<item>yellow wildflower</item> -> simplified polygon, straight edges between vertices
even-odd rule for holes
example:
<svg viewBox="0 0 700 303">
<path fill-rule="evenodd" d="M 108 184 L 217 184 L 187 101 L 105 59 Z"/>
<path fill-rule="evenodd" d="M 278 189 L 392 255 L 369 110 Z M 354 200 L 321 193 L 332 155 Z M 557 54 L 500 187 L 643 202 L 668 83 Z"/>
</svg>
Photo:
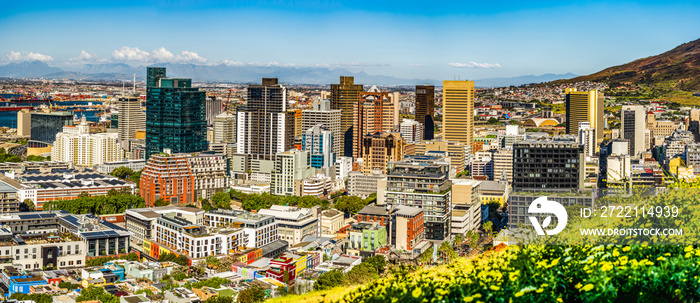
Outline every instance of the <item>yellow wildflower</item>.
<svg viewBox="0 0 700 303">
<path fill-rule="evenodd" d="M 593 289 L 594 287 L 594 285 L 592 284 L 589 284 L 585 285 L 582 289 L 582 291 L 589 291 Z"/>
</svg>

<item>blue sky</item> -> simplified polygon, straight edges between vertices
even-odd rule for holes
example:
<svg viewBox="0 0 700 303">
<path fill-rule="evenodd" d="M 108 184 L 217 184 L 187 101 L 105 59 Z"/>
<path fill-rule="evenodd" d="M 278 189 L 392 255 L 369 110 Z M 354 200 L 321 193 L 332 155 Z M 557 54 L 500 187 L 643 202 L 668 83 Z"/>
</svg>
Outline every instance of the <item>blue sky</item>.
<svg viewBox="0 0 700 303">
<path fill-rule="evenodd" d="M 573 4 L 562 1 L 346 1 L 176 1 L 14 1 L 2 4 L 4 12 L 0 18 L 0 63 L 37 59 L 59 67 L 91 63 L 125 62 L 134 66 L 166 61 L 202 64 L 324 66 L 408 78 L 451 79 L 457 75 L 462 79 L 476 79 L 550 73 L 588 74 L 604 68 L 666 51 L 682 43 L 700 38 L 700 3 L 696 1 L 666 2 L 587 1 Z"/>
</svg>

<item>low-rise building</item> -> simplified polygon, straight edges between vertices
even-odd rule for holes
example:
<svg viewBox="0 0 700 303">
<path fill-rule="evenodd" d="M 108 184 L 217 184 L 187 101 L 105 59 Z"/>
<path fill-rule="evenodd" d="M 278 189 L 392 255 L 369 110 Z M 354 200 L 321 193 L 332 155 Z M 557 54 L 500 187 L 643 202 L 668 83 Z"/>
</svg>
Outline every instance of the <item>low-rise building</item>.
<svg viewBox="0 0 700 303">
<path fill-rule="evenodd" d="M 237 210 L 215 209 L 204 214 L 205 224 L 210 227 L 238 227 L 242 228 L 245 235 L 244 247 L 253 248 L 259 248 L 275 242 L 278 238 L 279 229 L 275 217 L 261 213 L 256 214 L 249 212 Z"/>
<path fill-rule="evenodd" d="M 273 205 L 270 209 L 261 209 L 258 214 L 265 215 L 274 217 L 278 225 L 278 235 L 280 239 L 289 242 L 290 245 L 294 245 L 300 242 L 302 238 L 308 235 L 314 235 L 318 236 L 319 229 L 318 222 L 318 214 L 313 213 L 317 210 L 320 214 L 320 209 L 311 209 L 294 207 L 277 205 Z"/>
<path fill-rule="evenodd" d="M 132 193 L 136 185 L 131 182 L 124 181 L 112 176 L 99 174 L 97 172 L 87 169 L 82 170 L 62 169 L 54 169 L 49 172 L 42 172 L 38 170 L 26 170 L 21 173 L 13 172 L 0 176 L 0 180 L 7 183 L 12 183 L 12 180 L 17 181 L 19 190 L 18 194 L 20 202 L 28 199 L 32 200 L 37 210 L 42 210 L 44 203 L 55 200 L 66 200 L 78 198 L 81 193 L 86 193 L 92 196 L 103 196 L 113 189 L 117 191 L 127 190 Z"/>
<path fill-rule="evenodd" d="M 89 258 L 130 253 L 129 237 L 134 234 L 112 223 L 105 221 L 98 217 L 90 214 L 85 215 L 69 215 L 61 217 L 58 222 L 60 226 L 59 229 L 61 233 L 70 233 L 84 242 L 86 248 L 83 253 Z"/>
<path fill-rule="evenodd" d="M 192 259 L 198 259 L 210 256 L 225 255 L 239 251 L 245 246 L 243 229 L 239 228 L 234 228 L 212 229 L 211 233 L 207 230 L 206 226 L 194 224 L 181 218 L 176 217 L 172 212 L 164 215 L 157 219 L 155 231 L 156 233 L 155 238 L 158 245 L 166 247 L 172 251 L 185 255 Z"/>
<path fill-rule="evenodd" d="M 119 161 L 103 162 L 105 163 L 95 165 L 95 170 L 102 174 L 109 174 L 116 169 L 120 167 L 125 167 L 130 169 L 136 172 L 141 171 L 145 166 L 147 160 L 141 159 L 134 160 L 127 160 Z"/>
<path fill-rule="evenodd" d="M 335 209 L 330 209 L 322 211 L 321 216 L 321 235 L 335 235 L 338 231 L 338 230 L 344 226 L 344 213 Z"/>
<path fill-rule="evenodd" d="M 85 264 L 86 244 L 80 239 L 72 235 L 63 235 L 59 236 L 48 234 L 31 234 L 27 233 L 19 235 L 14 235 L 7 227 L 0 229 L 0 259 L 4 262 L 10 262 L 14 265 L 26 270 L 65 269 L 83 267 Z"/>
<path fill-rule="evenodd" d="M 383 174 L 379 173 L 365 174 L 358 172 L 353 171 L 349 173 L 348 178 L 348 195 L 358 196 L 362 198 L 366 198 L 373 193 L 378 193 L 377 187 L 379 181 L 386 178 L 387 176 Z"/>
<path fill-rule="evenodd" d="M 468 231 L 475 231 L 480 227 L 481 217 L 481 210 L 480 187 L 481 181 L 462 179 L 454 179 L 452 186 L 452 202 L 453 208 L 451 218 L 451 233 L 454 235 L 459 234 L 463 235 Z"/>
<path fill-rule="evenodd" d="M 155 235 L 154 231 L 156 220 L 164 214 L 173 213 L 178 217 L 182 218 L 195 224 L 204 224 L 204 211 L 200 209 L 191 207 L 181 207 L 170 205 L 169 206 L 133 209 L 126 210 L 124 218 L 125 218 L 125 225 L 127 230 L 133 233 L 130 238 L 131 242 L 140 245 L 146 240 L 154 239 Z"/>
</svg>

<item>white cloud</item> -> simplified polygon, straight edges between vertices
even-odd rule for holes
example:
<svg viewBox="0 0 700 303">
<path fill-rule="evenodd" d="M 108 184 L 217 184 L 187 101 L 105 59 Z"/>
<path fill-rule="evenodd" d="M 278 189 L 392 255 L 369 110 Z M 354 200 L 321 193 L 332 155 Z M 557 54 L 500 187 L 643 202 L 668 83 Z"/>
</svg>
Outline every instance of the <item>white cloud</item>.
<svg viewBox="0 0 700 303">
<path fill-rule="evenodd" d="M 145 62 L 150 61 L 150 55 L 148 52 L 141 50 L 137 47 L 131 47 L 125 46 L 112 52 L 112 58 L 118 61 L 141 61 Z"/>
<path fill-rule="evenodd" d="M 351 62 L 347 62 L 349 63 L 340 63 L 335 66 L 344 67 L 381 67 L 390 66 L 390 64 L 386 63 L 373 63 L 367 64 L 369 63 Z"/>
<path fill-rule="evenodd" d="M 223 60 L 222 64 L 229 66 L 242 66 L 246 64 L 244 63 L 239 61 Z"/>
<path fill-rule="evenodd" d="M 150 56 L 153 61 L 163 62 L 172 61 L 175 57 L 172 52 L 169 51 L 163 47 L 160 47 L 160 48 L 153 50 L 151 55 Z"/>
<path fill-rule="evenodd" d="M 424 65 L 422 64 L 416 64 L 410 63 L 412 64 L 408 64 L 408 66 L 415 67 L 421 67 Z"/>
<path fill-rule="evenodd" d="M 473 62 L 473 61 L 469 63 L 448 63 L 448 66 L 459 68 L 470 68 L 483 69 L 487 69 L 502 68 L 502 66 L 498 63 L 481 63 Z"/>
<path fill-rule="evenodd" d="M 96 59 L 97 57 L 97 55 L 86 52 L 85 50 L 81 50 L 80 54 L 78 58 L 80 60 L 87 60 Z"/>
<path fill-rule="evenodd" d="M 207 59 L 194 52 L 188 51 L 182 51 L 180 55 L 176 56 L 176 61 L 185 62 L 199 63 L 203 63 L 207 62 Z M 163 49 L 164 51 L 164 48 L 160 48 Z M 155 55 L 155 50 L 154 53 Z"/>
<path fill-rule="evenodd" d="M 270 61 L 272 62 L 248 62 L 247 65 L 253 66 L 276 67 L 293 67 L 296 65 L 292 63 L 279 63 L 275 61 Z"/>
<path fill-rule="evenodd" d="M 38 53 L 30 52 L 20 52 L 10 51 L 10 53 L 5 56 L 5 60 L 10 62 L 29 61 L 52 61 L 54 60 L 51 56 Z"/>
<path fill-rule="evenodd" d="M 131 47 L 125 46 L 112 52 L 112 58 L 117 61 L 131 61 L 154 62 L 181 62 L 202 63 L 206 63 L 207 59 L 199 55 L 198 53 L 190 51 L 182 51 L 180 55 L 175 55 L 170 51 L 162 47 L 155 49 L 151 52 L 141 50 L 137 47 Z"/>
</svg>

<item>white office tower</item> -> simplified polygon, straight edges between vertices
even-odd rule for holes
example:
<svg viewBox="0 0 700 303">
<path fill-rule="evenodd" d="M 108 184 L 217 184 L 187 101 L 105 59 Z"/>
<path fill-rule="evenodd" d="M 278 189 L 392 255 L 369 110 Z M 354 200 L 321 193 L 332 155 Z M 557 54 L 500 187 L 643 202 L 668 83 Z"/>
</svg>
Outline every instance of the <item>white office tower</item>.
<svg viewBox="0 0 700 303">
<path fill-rule="evenodd" d="M 584 145 L 584 154 L 586 157 L 590 157 L 594 156 L 595 152 L 595 129 L 590 127 L 590 122 L 579 122 L 578 125 L 579 132 L 578 135 L 578 143 Z"/>
</svg>

